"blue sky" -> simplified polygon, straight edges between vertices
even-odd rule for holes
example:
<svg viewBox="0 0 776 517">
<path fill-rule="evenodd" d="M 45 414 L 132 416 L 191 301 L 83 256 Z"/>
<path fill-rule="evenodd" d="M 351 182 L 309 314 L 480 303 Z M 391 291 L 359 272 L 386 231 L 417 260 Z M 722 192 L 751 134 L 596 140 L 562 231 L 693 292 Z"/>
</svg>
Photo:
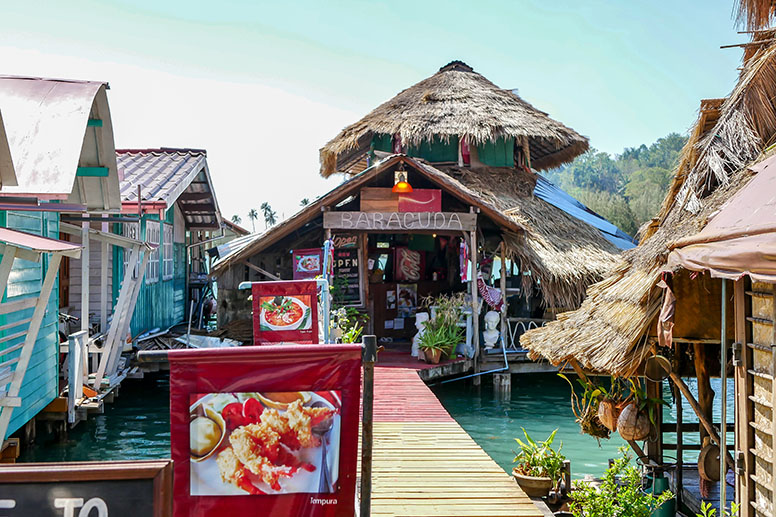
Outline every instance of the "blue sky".
<svg viewBox="0 0 776 517">
<path fill-rule="evenodd" d="M 335 186 L 337 180 L 319 179 L 317 150 L 337 132 L 401 90 L 432 74 L 449 61 L 459 58 L 503 88 L 517 88 L 522 98 L 590 138 L 592 146 L 612 153 L 656 139 L 672 131 L 686 132 L 695 119 L 700 99 L 727 95 L 735 83 L 741 49 L 719 49 L 720 45 L 745 41 L 733 25 L 731 0 L 629 1 L 428 1 L 359 2 L 349 1 L 93 1 L 43 2 L 32 0 L 5 3 L 0 21 L 0 73 L 107 80 L 117 147 L 206 147 L 223 215 L 239 214 L 248 228 L 247 211 L 266 200 L 284 217 L 294 214 L 302 197 L 315 197 Z"/>
</svg>

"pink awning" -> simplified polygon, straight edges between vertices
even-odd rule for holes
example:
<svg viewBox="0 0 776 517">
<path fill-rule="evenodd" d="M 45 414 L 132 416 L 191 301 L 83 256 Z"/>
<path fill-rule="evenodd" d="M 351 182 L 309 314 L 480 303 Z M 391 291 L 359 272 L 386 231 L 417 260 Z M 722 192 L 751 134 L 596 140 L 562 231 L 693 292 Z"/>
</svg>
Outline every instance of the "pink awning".
<svg viewBox="0 0 776 517">
<path fill-rule="evenodd" d="M 734 279 L 750 274 L 753 280 L 776 283 L 776 155 L 753 166 L 751 170 L 756 174 L 749 184 L 734 195 L 698 234 L 679 240 L 672 245 L 673 250 L 669 256 L 667 266 L 670 270 L 678 266 L 695 271 L 709 270 L 714 277 Z"/>
<path fill-rule="evenodd" d="M 44 237 L 37 235 L 4 228 L 0 228 L 0 244 L 6 244 L 42 253 L 60 253 L 66 256 L 74 258 L 80 258 L 81 246 L 64 241 Z"/>
</svg>

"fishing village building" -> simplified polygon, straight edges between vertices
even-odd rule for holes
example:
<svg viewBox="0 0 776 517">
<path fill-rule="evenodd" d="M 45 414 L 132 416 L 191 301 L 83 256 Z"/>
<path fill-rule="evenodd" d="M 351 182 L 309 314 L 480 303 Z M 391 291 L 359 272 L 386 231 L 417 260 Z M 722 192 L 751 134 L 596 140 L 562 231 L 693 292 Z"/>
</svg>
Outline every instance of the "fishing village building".
<svg viewBox="0 0 776 517">
<path fill-rule="evenodd" d="M 243 238 L 233 246 L 224 246 L 212 270 L 219 286 L 218 325 L 233 330 L 235 336 L 250 339 L 251 306 L 245 291 L 238 289 L 241 282 L 295 278 L 295 250 L 320 250 L 325 239 L 334 239 L 333 302 L 358 308 L 368 315 L 366 334 L 375 333 L 392 353 L 409 354 L 409 341 L 416 332 L 414 318 L 423 298 L 464 291 L 477 307 L 483 296 L 513 300 L 500 314 L 507 348 L 517 352 L 517 336 L 529 326 L 540 325 L 559 310 L 579 306 L 587 286 L 603 278 L 617 262 L 620 249 L 633 247 L 630 238 L 536 173 L 566 163 L 588 149 L 587 139 L 528 104 L 512 91 L 499 88 L 463 62 L 455 61 L 441 68 L 439 72 L 409 88 L 345 129 L 321 149 L 321 176 L 344 173 L 346 181 L 263 234 Z M 480 367 L 480 318 L 468 316 L 466 355 Z M 494 354 L 494 361 L 503 366 L 502 354 Z"/>
<path fill-rule="evenodd" d="M 744 62 L 737 85 L 726 99 L 702 100 L 699 115 L 660 211 L 644 230 L 638 247 L 623 254 L 620 262 L 608 277 L 591 287 L 580 309 L 558 315 L 557 320 L 523 335 L 520 341 L 534 357 L 543 357 L 557 365 L 570 364 L 584 377 L 610 375 L 623 378 L 647 375 L 650 396 L 662 397 L 662 377 L 669 377 L 677 423 L 664 423 L 659 411 L 655 433 L 643 449 L 636 443 L 631 444 L 643 460 L 671 472 L 672 488 L 685 511 L 700 512 L 700 500 L 710 501 L 719 509 L 721 500 L 740 503 L 740 517 L 774 516 L 776 493 L 774 440 L 776 436 L 776 385 L 774 289 L 774 161 L 772 145 L 776 136 L 776 82 L 772 73 L 776 66 L 775 30 L 755 31 L 752 41 L 744 46 Z M 734 395 L 734 422 L 713 419 L 715 415 L 727 415 L 726 393 Z M 664 375 L 653 377 L 650 368 L 664 361 Z M 693 393 L 683 379 L 695 378 L 698 393 Z M 716 402 L 711 378 L 721 377 Z M 692 416 L 683 415 L 682 404 L 690 405 Z M 734 378 L 734 390 L 728 390 L 727 378 Z M 773 16 L 769 6 L 764 18 Z"/>
<path fill-rule="evenodd" d="M 184 321 L 191 311 L 204 318 L 209 299 L 214 295 L 208 276 L 210 260 L 204 250 L 208 243 L 247 232 L 222 220 L 203 150 L 175 149 L 115 150 L 107 95 L 108 83 L 0 76 L 0 227 L 3 258 L 0 262 L 0 283 L 6 291 L 0 307 L 0 430 L 5 458 L 13 459 L 18 453 L 18 440 L 7 440 L 24 427 L 23 439 L 35 436 L 34 416 L 73 426 L 90 410 L 99 409 L 129 372 L 128 344 L 145 332 L 162 332 Z"/>
</svg>

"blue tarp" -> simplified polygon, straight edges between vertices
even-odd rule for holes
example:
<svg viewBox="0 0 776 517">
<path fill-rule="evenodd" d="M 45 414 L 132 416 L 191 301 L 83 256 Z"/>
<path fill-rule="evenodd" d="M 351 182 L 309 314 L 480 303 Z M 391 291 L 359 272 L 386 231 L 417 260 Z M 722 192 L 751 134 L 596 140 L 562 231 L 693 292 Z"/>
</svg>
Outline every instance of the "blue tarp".
<svg viewBox="0 0 776 517">
<path fill-rule="evenodd" d="M 575 218 L 589 224 L 599 230 L 604 238 L 621 249 L 629 249 L 636 246 L 635 240 L 613 224 L 600 216 L 542 176 L 537 175 L 538 180 L 535 187 L 534 194 L 541 199 L 558 208 Z"/>
</svg>

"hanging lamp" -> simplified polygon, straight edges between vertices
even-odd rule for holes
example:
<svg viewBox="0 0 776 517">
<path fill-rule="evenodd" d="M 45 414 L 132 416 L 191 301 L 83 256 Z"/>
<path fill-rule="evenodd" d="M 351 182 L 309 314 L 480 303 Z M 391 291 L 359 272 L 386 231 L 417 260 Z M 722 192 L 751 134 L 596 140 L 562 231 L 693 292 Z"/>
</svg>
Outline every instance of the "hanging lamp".
<svg viewBox="0 0 776 517">
<path fill-rule="evenodd" d="M 401 163 L 398 169 L 395 174 L 395 184 L 392 189 L 392 192 L 400 194 L 405 193 L 411 193 L 413 190 L 412 186 L 407 182 L 407 176 L 406 172 L 403 167 L 403 163 Z"/>
</svg>

